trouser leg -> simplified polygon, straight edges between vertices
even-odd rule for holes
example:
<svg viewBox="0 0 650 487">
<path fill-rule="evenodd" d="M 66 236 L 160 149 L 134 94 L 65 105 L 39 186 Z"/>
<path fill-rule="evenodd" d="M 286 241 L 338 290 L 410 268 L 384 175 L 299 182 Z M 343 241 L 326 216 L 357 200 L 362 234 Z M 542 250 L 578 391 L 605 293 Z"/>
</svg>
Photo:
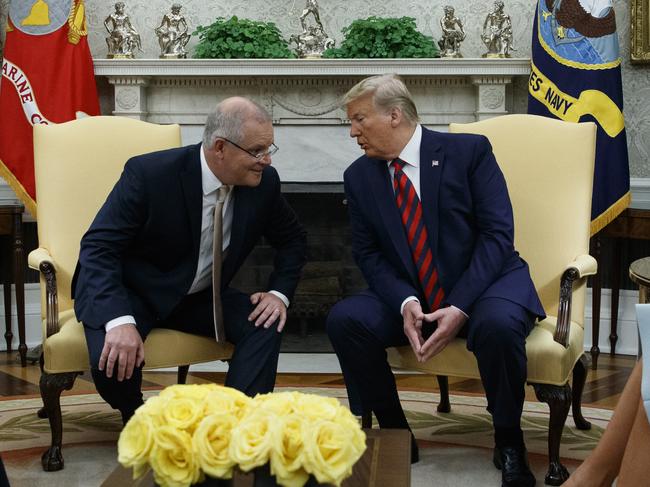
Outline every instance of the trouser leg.
<svg viewBox="0 0 650 487">
<path fill-rule="evenodd" d="M 223 297 L 227 339 L 235 344 L 235 350 L 231 359 L 226 379 L 226 385 L 237 389 L 251 396 L 260 393 L 272 392 L 275 384 L 280 347 L 282 334 L 277 331 L 277 321 L 267 329 L 262 326 L 256 327 L 254 322 L 248 322 L 248 317 L 254 308 L 250 301 L 250 297 L 238 291 L 230 290 Z"/>
<path fill-rule="evenodd" d="M 282 334 L 277 332 L 277 322 L 268 328 L 256 327 L 253 322 L 248 322 L 248 317 L 254 308 L 250 301 L 250 296 L 232 288 L 227 288 L 221 294 L 226 335 L 227 340 L 236 346 L 229 365 L 225 385 L 239 390 L 251 396 L 260 393 L 272 392 L 275 384 L 278 359 Z M 214 337 L 214 331 L 211 288 L 186 297 L 182 305 L 177 308 L 169 319 L 169 326 L 191 333 Z"/>
<path fill-rule="evenodd" d="M 143 402 L 143 397 L 141 392 L 142 374 L 142 367 L 135 367 L 132 376 L 121 381 L 117 381 L 117 372 L 118 362 L 115 363 L 114 372 L 110 378 L 106 376 L 106 370 L 99 370 L 98 366 L 100 357 L 104 344 L 104 340 L 106 334 L 104 330 L 86 328 L 84 329 L 88 346 L 91 369 L 91 374 L 98 393 L 111 407 L 120 411 L 124 422 L 125 422 L 132 416 L 134 412 Z"/>
<path fill-rule="evenodd" d="M 524 388 L 527 375 L 527 367 L 525 343 L 526 337 L 534 325 L 534 316 L 524 308 L 508 300 L 496 298 L 486 298 L 477 302 L 467 325 L 467 346 L 476 356 L 481 377 L 488 401 L 488 411 L 492 414 L 497 446 L 523 444 L 523 437 L 520 424 L 525 394 Z"/>
<path fill-rule="evenodd" d="M 387 361 L 386 348 L 390 346 L 405 344 L 407 340 L 403 333 L 402 317 L 391 312 L 385 304 L 371 291 L 364 292 L 341 301 L 332 308 L 327 319 L 327 331 L 341 365 L 353 413 L 359 415 L 371 410 L 377 413 L 389 409 L 401 409 L 394 376 Z"/>
</svg>

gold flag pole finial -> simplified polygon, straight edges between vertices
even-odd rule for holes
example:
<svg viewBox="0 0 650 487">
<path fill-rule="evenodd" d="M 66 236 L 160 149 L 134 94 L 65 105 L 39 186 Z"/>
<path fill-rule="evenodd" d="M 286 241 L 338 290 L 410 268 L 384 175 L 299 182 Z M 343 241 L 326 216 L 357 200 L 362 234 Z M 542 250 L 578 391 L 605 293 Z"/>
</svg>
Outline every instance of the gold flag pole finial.
<svg viewBox="0 0 650 487">
<path fill-rule="evenodd" d="M 73 44 L 78 44 L 82 36 L 86 36 L 87 32 L 85 18 L 85 9 L 84 0 L 75 0 L 72 5 L 70 14 L 68 18 L 68 23 L 69 27 L 68 38 L 69 42 Z"/>
</svg>

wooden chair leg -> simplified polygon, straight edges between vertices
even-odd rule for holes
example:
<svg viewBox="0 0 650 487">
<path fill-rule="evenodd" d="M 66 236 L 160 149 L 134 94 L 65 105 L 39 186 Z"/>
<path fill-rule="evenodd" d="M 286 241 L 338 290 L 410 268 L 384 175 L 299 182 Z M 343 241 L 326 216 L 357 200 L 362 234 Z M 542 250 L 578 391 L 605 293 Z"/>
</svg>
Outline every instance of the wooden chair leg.
<svg viewBox="0 0 650 487">
<path fill-rule="evenodd" d="M 39 412 L 39 417 L 43 417 L 42 413 L 46 414 L 50 424 L 51 434 L 51 446 L 42 456 L 41 460 L 42 466 L 45 471 L 57 471 L 63 469 L 64 463 L 62 452 L 62 417 L 60 403 L 60 396 L 63 390 L 71 390 L 78 372 L 69 373 L 51 374 L 42 372 L 40 380 L 40 391 L 44 405 L 43 412 Z"/>
<path fill-rule="evenodd" d="M 448 377 L 444 376 L 436 375 L 440 391 L 440 401 L 437 407 L 437 411 L 441 413 L 449 413 L 451 410 L 450 406 L 449 393 Z"/>
<path fill-rule="evenodd" d="M 591 429 L 591 423 L 584 418 L 581 411 L 582 395 L 586 381 L 588 364 L 586 356 L 583 354 L 574 367 L 573 372 L 572 412 L 575 425 L 580 430 L 587 430 Z"/>
<path fill-rule="evenodd" d="M 187 377 L 189 369 L 189 365 L 178 366 L 178 374 L 177 376 L 178 380 L 178 384 L 186 384 Z"/>
<path fill-rule="evenodd" d="M 569 474 L 565 466 L 561 464 L 559 454 L 560 443 L 563 429 L 569 410 L 572 400 L 571 387 L 567 384 L 563 386 L 559 386 L 543 384 L 532 384 L 535 390 L 536 395 L 539 401 L 545 402 L 549 405 L 550 413 L 548 443 L 549 468 L 545 478 L 546 485 L 558 486 L 562 485 L 568 478 Z"/>
</svg>

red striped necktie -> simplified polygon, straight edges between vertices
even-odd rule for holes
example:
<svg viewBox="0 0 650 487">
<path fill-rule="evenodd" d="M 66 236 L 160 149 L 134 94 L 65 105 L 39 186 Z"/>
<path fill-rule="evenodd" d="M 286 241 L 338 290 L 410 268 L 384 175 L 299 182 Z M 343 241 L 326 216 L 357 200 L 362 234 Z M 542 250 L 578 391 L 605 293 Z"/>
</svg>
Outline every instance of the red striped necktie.
<svg viewBox="0 0 650 487">
<path fill-rule="evenodd" d="M 412 183 L 403 171 L 404 161 L 396 159 L 390 164 L 394 167 L 393 188 L 395 193 L 396 201 L 418 275 L 419 280 L 431 312 L 438 309 L 444 297 L 444 292 L 438 281 L 438 276 L 428 238 L 428 234 L 423 219 L 421 202 Z"/>
</svg>

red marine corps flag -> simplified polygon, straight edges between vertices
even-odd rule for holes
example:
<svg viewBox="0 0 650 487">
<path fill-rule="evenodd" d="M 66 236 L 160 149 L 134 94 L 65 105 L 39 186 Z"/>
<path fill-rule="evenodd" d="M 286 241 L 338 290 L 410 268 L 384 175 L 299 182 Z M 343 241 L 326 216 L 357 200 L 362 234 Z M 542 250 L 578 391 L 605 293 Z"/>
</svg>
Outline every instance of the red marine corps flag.
<svg viewBox="0 0 650 487">
<path fill-rule="evenodd" d="M 87 41 L 84 0 L 11 0 L 0 86 L 0 176 L 6 180 L 32 215 L 36 214 L 32 135 L 33 125 L 65 122 L 76 118 L 78 111 L 94 116 L 100 113 L 93 71 L 92 60 Z"/>
</svg>

